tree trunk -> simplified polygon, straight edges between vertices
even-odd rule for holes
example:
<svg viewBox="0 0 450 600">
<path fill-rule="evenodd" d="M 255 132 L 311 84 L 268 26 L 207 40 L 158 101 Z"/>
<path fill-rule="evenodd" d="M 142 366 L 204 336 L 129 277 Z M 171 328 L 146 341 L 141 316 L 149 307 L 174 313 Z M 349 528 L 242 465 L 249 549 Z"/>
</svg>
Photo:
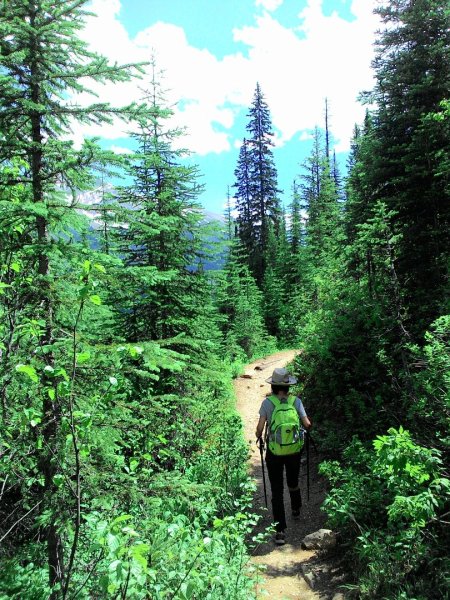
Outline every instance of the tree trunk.
<svg viewBox="0 0 450 600">
<path fill-rule="evenodd" d="M 51 521 L 46 530 L 49 574 L 49 583 L 51 588 L 63 581 L 63 545 L 55 524 L 55 516 L 52 509 L 52 498 L 56 496 L 56 487 L 53 479 L 58 469 L 54 458 L 57 453 L 57 438 L 61 415 L 57 397 L 53 403 L 46 395 L 43 401 L 43 413 L 44 417 L 43 436 L 46 441 L 47 451 L 40 462 L 40 468 L 45 480 L 44 495 L 47 500 L 43 506 L 44 510 L 50 508 Z M 50 261 L 48 253 L 48 246 L 49 240 L 47 219 L 43 216 L 36 216 L 36 226 L 38 245 L 38 305 L 45 321 L 45 328 L 40 340 L 41 346 L 50 346 L 53 341 L 53 308 L 49 281 Z M 43 162 L 43 148 L 42 115 L 38 110 L 34 110 L 31 115 L 31 130 L 32 144 L 30 158 L 32 180 L 33 198 L 34 203 L 45 203 L 42 174 Z M 38 60 L 39 52 L 39 41 L 34 39 L 33 58 L 31 65 L 31 100 L 36 105 L 40 104 L 41 95 Z M 54 366 L 53 352 L 45 354 L 47 365 Z M 31 15 L 31 26 L 34 25 L 35 15 Z M 51 599 L 56 598 L 56 594 L 52 592 Z"/>
</svg>

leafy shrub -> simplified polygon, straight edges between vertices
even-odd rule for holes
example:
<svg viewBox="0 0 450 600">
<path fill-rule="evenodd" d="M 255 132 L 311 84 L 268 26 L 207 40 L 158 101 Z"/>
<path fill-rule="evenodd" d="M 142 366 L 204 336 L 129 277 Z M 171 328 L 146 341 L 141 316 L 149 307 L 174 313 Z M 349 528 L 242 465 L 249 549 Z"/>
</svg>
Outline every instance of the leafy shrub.
<svg viewBox="0 0 450 600">
<path fill-rule="evenodd" d="M 19 549 L 13 559 L 4 560 L 0 562 L 1 573 L 0 580 L 0 600 L 48 600 L 50 594 L 50 590 L 48 586 L 48 569 L 46 565 L 42 565 L 41 556 L 43 549 L 39 544 L 31 544 L 24 548 Z"/>
<path fill-rule="evenodd" d="M 361 598 L 392 598 L 394 594 L 409 593 L 412 589 L 422 598 L 435 598 L 446 589 L 443 546 L 448 540 L 444 533 L 442 514 L 450 499 L 450 482 L 443 474 L 442 459 L 439 451 L 416 445 L 409 432 L 401 427 L 397 430 L 391 427 L 386 435 L 377 437 L 373 444 L 374 450 L 366 449 L 356 438 L 345 452 L 343 466 L 336 461 L 323 463 L 321 470 L 331 482 L 332 488 L 324 504 L 331 526 L 339 530 L 349 547 L 349 555 L 358 567 L 355 573 Z"/>
<path fill-rule="evenodd" d="M 248 557 L 246 542 L 256 519 L 249 512 L 249 486 L 246 468 L 247 448 L 243 439 L 241 418 L 231 409 L 230 373 L 224 362 L 213 356 L 201 364 L 191 362 L 193 377 L 178 375 L 187 357 L 154 343 L 109 345 L 109 354 L 83 339 L 78 348 L 80 373 L 74 383 L 77 400 L 74 423 L 81 454 L 82 507 L 78 543 L 69 591 L 80 599 L 118 597 L 133 599 L 152 597 L 164 600 L 172 598 L 252 598 L 252 579 L 246 576 Z M 1 469 L 12 483 L 11 506 L 3 506 L 6 514 L 14 510 L 14 504 L 29 506 L 42 484 L 34 474 L 42 447 L 39 381 L 41 365 L 24 364 L 15 372 L 18 390 L 27 388 L 27 406 L 17 409 L 3 428 L 6 452 L 1 456 Z M 20 535 L 3 547 L 0 581 L 0 597 L 33 600 L 48 598 L 48 570 L 44 543 L 30 543 L 37 530 L 39 540 L 51 517 L 49 511 L 36 512 L 21 522 Z M 68 556 L 74 540 L 73 500 L 71 495 L 70 476 L 75 471 L 69 426 L 64 429 L 67 439 L 62 451 L 53 504 L 62 541 Z M 19 445 L 34 445 L 35 451 L 19 465 L 9 460 Z M 159 374 L 165 368 L 171 373 L 171 393 L 157 393 Z M 62 370 L 54 384 L 62 396 L 67 380 Z M 44 393 L 51 388 L 53 373 L 47 377 Z M 63 415 L 63 427 L 68 419 Z"/>
<path fill-rule="evenodd" d="M 207 528 L 203 517 L 193 519 L 175 512 L 169 499 L 159 517 L 150 515 L 139 523 L 139 534 L 136 530 L 131 515 L 123 515 L 115 519 L 110 525 L 96 514 L 90 515 L 89 524 L 94 547 L 102 551 L 102 558 L 97 567 L 96 576 L 85 597 L 109 597 L 116 594 L 124 598 L 137 599 L 151 597 L 156 600 L 206 598 L 212 600 L 223 598 L 246 600 L 252 598 L 252 579 L 244 576 L 247 559 L 247 552 L 243 538 L 253 526 L 253 520 L 241 511 L 222 519 L 215 518 Z"/>
<path fill-rule="evenodd" d="M 446 315 L 434 321 L 425 335 L 425 342 L 423 346 L 411 345 L 409 349 L 412 356 L 411 362 L 414 368 L 413 381 L 415 396 L 414 402 L 409 404 L 408 417 L 412 425 L 417 422 L 416 434 L 429 443 L 433 439 L 433 443 L 444 449 L 450 446 L 449 420 L 450 376 L 450 315 Z"/>
</svg>

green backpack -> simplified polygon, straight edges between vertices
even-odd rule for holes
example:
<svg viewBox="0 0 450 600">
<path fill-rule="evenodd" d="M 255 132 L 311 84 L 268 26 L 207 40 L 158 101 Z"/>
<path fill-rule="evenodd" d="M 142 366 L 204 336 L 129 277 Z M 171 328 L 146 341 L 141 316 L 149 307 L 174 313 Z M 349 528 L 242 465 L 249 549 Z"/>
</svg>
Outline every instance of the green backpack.
<svg viewBox="0 0 450 600">
<path fill-rule="evenodd" d="M 268 447 L 273 454 L 281 456 L 293 454 L 299 452 L 303 445 L 303 434 L 298 413 L 294 405 L 296 397 L 288 395 L 287 402 L 280 402 L 277 396 L 272 395 L 268 398 L 274 406 L 274 410 L 272 416 L 268 433 Z"/>
</svg>

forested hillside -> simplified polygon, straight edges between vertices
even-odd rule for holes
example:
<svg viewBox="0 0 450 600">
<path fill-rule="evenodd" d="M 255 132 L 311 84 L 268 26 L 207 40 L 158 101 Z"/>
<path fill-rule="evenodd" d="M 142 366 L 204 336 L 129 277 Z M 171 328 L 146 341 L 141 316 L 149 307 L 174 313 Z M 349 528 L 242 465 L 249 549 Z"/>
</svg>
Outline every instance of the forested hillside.
<svg viewBox="0 0 450 600">
<path fill-rule="evenodd" d="M 342 550 L 353 569 L 355 598 L 417 599 L 448 598 L 450 315 L 448 281 L 450 216 L 450 14 L 446 2 L 435 0 L 383 2 L 379 9 L 384 29 L 378 34 L 374 89 L 361 97 L 368 107 L 364 122 L 355 125 L 352 149 L 345 174 L 336 161 L 326 101 L 324 123 L 317 124 L 311 151 L 287 194 L 278 189 L 270 108 L 257 82 L 235 171 L 230 174 L 229 204 L 224 221 L 212 225 L 200 205 L 201 180 L 194 156 L 181 149 L 182 130 L 172 126 L 173 109 L 165 98 L 166 83 L 156 63 L 113 65 L 91 51 L 79 36 L 87 13 L 88 0 L 9 0 L 0 4 L 0 599 L 92 598 L 213 599 L 247 600 L 255 596 L 251 573 L 246 566 L 256 517 L 250 513 L 252 486 L 247 474 L 247 452 L 230 384 L 247 360 L 287 346 L 303 350 L 292 368 L 300 379 L 298 390 L 314 419 L 317 442 L 327 459 L 320 468 L 331 484 L 324 506 L 331 524 L 346 542 Z M 126 155 L 104 150 L 97 139 L 86 139 L 80 148 L 71 140 L 74 123 L 110 123 L 124 121 L 137 150 Z M 103 82 L 119 82 L 141 77 L 142 100 L 117 109 L 92 96 L 92 105 L 79 104 L 76 97 Z"/>
</svg>

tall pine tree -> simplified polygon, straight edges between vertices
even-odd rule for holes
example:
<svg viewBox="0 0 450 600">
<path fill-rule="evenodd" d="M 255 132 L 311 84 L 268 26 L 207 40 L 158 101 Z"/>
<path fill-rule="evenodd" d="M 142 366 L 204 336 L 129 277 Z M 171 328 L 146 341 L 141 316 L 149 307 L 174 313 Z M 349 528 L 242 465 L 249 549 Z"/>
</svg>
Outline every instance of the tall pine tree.
<svg viewBox="0 0 450 600">
<path fill-rule="evenodd" d="M 235 173 L 236 203 L 238 214 L 239 235 L 243 245 L 248 250 L 249 258 L 249 265 L 258 283 L 262 282 L 266 266 L 265 254 L 270 225 L 274 227 L 277 235 L 280 216 L 279 191 L 277 181 L 277 173 L 272 148 L 274 144 L 272 125 L 269 109 L 258 82 L 248 115 L 249 119 L 247 126 L 248 137 L 244 142 L 240 152 L 238 163 Z"/>
<path fill-rule="evenodd" d="M 439 312 L 446 293 L 448 273 L 447 252 L 450 240 L 450 211 L 448 173 L 443 162 L 450 152 L 449 119 L 435 119 L 434 115 L 443 113 L 440 103 L 447 98 L 450 87 L 450 15 L 441 0 L 425 0 L 418 2 L 399 0 L 393 3 L 384 3 L 377 10 L 385 26 L 377 42 L 377 55 L 374 62 L 376 86 L 368 98 L 379 106 L 373 116 L 373 130 L 369 147 L 366 153 L 365 182 L 370 188 L 373 207 L 379 201 L 384 201 L 391 214 L 393 232 L 400 237 L 397 271 L 405 295 L 406 307 L 410 314 L 411 327 L 421 334 Z"/>
<path fill-rule="evenodd" d="M 153 64 L 153 77 L 144 99 L 149 112 L 138 120 L 138 128 L 131 134 L 137 145 L 136 155 L 130 162 L 130 173 L 133 178 L 133 184 L 120 192 L 120 200 L 125 212 L 119 219 L 125 222 L 127 226 L 120 230 L 121 252 L 127 266 L 126 277 L 118 305 L 126 328 L 135 340 L 158 340 L 172 337 L 189 330 L 188 318 L 192 309 L 189 299 L 196 286 L 195 280 L 199 275 L 197 267 L 202 249 L 200 234 L 203 215 L 197 198 L 201 190 L 197 166 L 185 163 L 186 151 L 175 146 L 184 132 L 169 125 L 174 112 L 167 104 L 161 85 L 161 75 Z"/>
<path fill-rule="evenodd" d="M 89 92 L 88 82 L 120 82 L 130 78 L 130 68 L 126 66 L 111 66 L 103 57 L 93 54 L 76 35 L 83 25 L 85 0 L 11 0 L 0 5 L 0 162 L 3 166 L 0 177 L 1 194 L 12 200 L 5 206 L 16 225 L 28 234 L 19 237 L 27 259 L 29 276 L 33 281 L 25 299 L 30 316 L 38 323 L 40 351 L 36 353 L 34 370 L 49 374 L 55 369 L 56 340 L 60 334 L 56 317 L 57 306 L 55 268 L 59 255 L 59 245 L 65 243 L 58 234 L 64 229 L 63 223 L 73 206 L 66 193 L 88 188 L 92 180 L 92 170 L 108 158 L 95 143 L 87 140 L 79 151 L 67 139 L 74 123 L 109 123 L 114 115 L 129 116 L 136 112 L 135 108 L 115 109 L 102 102 L 86 106 L 77 105 L 69 96 L 82 92 Z M 75 538 L 70 557 L 64 557 L 60 530 L 61 508 L 57 503 L 57 481 L 60 476 L 67 431 L 62 432 L 63 414 L 71 411 L 67 398 L 41 388 L 40 392 L 43 438 L 46 442 L 36 467 L 42 482 L 39 509 L 43 516 L 43 531 L 47 544 L 50 588 L 58 586 L 67 593 L 76 544 Z M 20 224 L 14 203 L 18 198 L 7 190 L 20 190 Z M 8 333 L 12 340 L 15 336 L 13 323 L 9 320 Z M 77 492 L 73 501 L 79 508 L 80 496 Z M 18 340 L 15 352 L 20 355 L 21 344 Z M 12 364 L 1 366 L 11 370 Z"/>
</svg>

